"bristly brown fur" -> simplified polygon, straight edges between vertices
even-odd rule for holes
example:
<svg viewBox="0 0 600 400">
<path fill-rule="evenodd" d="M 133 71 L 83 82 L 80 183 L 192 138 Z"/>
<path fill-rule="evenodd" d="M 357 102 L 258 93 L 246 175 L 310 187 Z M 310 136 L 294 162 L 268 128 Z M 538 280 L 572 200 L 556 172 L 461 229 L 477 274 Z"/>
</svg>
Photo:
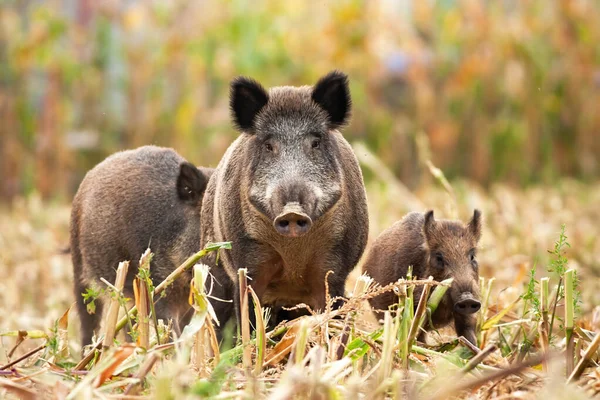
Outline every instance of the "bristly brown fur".
<svg viewBox="0 0 600 400">
<path fill-rule="evenodd" d="M 289 317 L 281 308 L 303 303 L 316 310 L 325 308 L 325 276 L 328 271 L 333 271 L 328 280 L 331 297 L 343 296 L 345 280 L 360 258 L 365 247 L 368 233 L 368 217 L 365 191 L 361 171 L 351 147 L 336 128 L 347 122 L 350 110 L 349 92 L 346 75 L 336 72 L 325 77 L 314 87 L 275 87 L 268 91 L 266 104 L 256 111 L 254 95 L 248 100 L 246 94 L 231 100 L 235 123 L 244 120 L 252 122 L 226 152 L 208 186 L 203 204 L 201 246 L 209 242 L 232 241 L 232 249 L 221 253 L 218 266 L 214 255 L 207 256 L 206 262 L 217 277 L 216 296 L 228 299 L 237 296 L 236 281 L 238 268 L 247 267 L 251 285 L 263 304 L 274 307 L 274 322 Z M 276 230 L 274 221 L 290 203 L 311 221 L 310 232 L 300 237 L 287 237 Z M 215 302 L 214 306 L 222 326 L 234 312 L 231 303 Z M 232 89 L 232 97 L 240 92 Z M 261 91 L 254 86 L 255 94 Z"/>
<path fill-rule="evenodd" d="M 206 185 L 213 170 L 208 168 L 197 169 L 173 150 L 152 146 L 147 146 L 132 150 L 115 153 L 88 172 L 81 184 L 73 201 L 70 232 L 70 247 L 74 271 L 74 292 L 81 323 L 82 345 L 91 343 L 92 335 L 99 327 L 103 305 L 103 299 L 96 300 L 96 314 L 88 314 L 82 295 L 92 283 L 101 286 L 100 277 L 114 283 L 118 262 L 127 260 L 136 266 L 143 252 L 149 245 L 154 255 L 151 267 L 151 276 L 155 285 L 161 282 L 189 256 L 198 250 L 200 231 L 200 206 Z M 188 300 L 190 275 L 176 281 L 168 291 L 168 295 L 157 303 L 157 317 L 166 320 L 175 318 L 175 326 L 183 327 L 191 316 Z M 132 297 L 132 281 L 139 268 L 131 266 L 128 272 L 125 285 L 125 296 Z"/>
</svg>

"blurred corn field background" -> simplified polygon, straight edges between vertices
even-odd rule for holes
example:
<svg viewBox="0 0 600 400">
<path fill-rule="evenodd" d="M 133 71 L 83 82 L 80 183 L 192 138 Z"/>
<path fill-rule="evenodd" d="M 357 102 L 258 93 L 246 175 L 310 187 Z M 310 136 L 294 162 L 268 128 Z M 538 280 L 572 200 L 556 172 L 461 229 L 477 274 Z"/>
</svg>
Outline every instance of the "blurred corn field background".
<svg viewBox="0 0 600 400">
<path fill-rule="evenodd" d="M 197 165 L 215 165 L 236 133 L 229 124 L 228 83 L 237 75 L 250 75 L 267 86 L 312 84 L 330 69 L 342 69 L 350 75 L 354 107 L 352 124 L 344 131 L 350 141 L 361 140 L 411 189 L 427 181 L 418 165 L 419 134 L 429 138 L 432 161 L 451 178 L 462 176 L 486 185 L 498 180 L 519 184 L 550 182 L 563 174 L 593 181 L 600 173 L 600 4 L 593 0 L 414 1 L 406 0 L 307 2 L 253 1 L 180 1 L 2 0 L 0 10 L 0 198 L 7 201 L 18 195 L 39 192 L 43 198 L 70 199 L 86 171 L 113 151 L 151 143 L 172 146 Z"/>
</svg>

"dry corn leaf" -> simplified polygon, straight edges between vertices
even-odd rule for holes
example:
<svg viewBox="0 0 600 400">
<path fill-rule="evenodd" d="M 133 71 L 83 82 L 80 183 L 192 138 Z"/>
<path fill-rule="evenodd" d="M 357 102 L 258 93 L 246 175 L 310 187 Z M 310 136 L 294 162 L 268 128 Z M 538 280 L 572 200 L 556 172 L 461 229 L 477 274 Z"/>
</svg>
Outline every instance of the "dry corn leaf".
<svg viewBox="0 0 600 400">
<path fill-rule="evenodd" d="M 310 320 L 309 325 L 309 330 L 316 322 L 313 316 L 306 316 L 298 318 L 292 322 L 289 328 L 280 341 L 276 344 L 271 352 L 267 356 L 265 362 L 265 366 L 275 366 L 285 358 L 291 351 L 297 335 L 300 329 L 303 320 L 308 319 Z"/>
<path fill-rule="evenodd" d="M 514 312 L 510 311 L 506 313 L 502 316 L 502 321 L 507 322 L 512 322 L 520 319 L 520 317 Z M 488 312 L 495 314 L 499 314 L 498 313 L 503 310 L 499 308 L 498 305 L 492 305 L 488 307 Z"/>
<path fill-rule="evenodd" d="M 261 373 L 264 360 L 264 350 L 266 347 L 266 343 L 265 326 L 263 318 L 263 310 L 260 304 L 259 299 L 255 292 L 251 286 L 248 287 L 249 291 L 253 299 L 254 303 L 255 318 L 256 328 L 255 330 L 256 334 L 256 357 L 255 374 L 259 374 Z"/>
<path fill-rule="evenodd" d="M 13 393 L 18 396 L 19 399 L 30 400 L 28 399 L 35 400 L 37 397 L 36 392 L 24 386 L 11 381 L 7 379 L 0 379 L 0 387 L 4 388 L 9 392 Z"/>
<path fill-rule="evenodd" d="M 75 304 L 75 302 L 73 302 L 69 307 L 63 314 L 59 320 L 58 321 L 57 326 L 59 329 L 66 330 L 68 329 L 68 319 L 70 312 L 72 308 Z"/>
<path fill-rule="evenodd" d="M 111 358 L 111 362 L 108 367 L 104 369 L 96 379 L 94 383 L 94 387 L 96 388 L 100 386 L 107 380 L 111 378 L 114 372 L 120 364 L 132 354 L 135 348 L 133 345 L 128 344 L 120 347 L 112 354 Z"/>
<path fill-rule="evenodd" d="M 485 321 L 486 322 L 482 325 L 481 330 L 487 330 L 492 328 L 497 324 L 498 324 L 503 317 L 519 302 L 521 298 L 519 297 L 512 303 L 507 307 Z"/>
</svg>

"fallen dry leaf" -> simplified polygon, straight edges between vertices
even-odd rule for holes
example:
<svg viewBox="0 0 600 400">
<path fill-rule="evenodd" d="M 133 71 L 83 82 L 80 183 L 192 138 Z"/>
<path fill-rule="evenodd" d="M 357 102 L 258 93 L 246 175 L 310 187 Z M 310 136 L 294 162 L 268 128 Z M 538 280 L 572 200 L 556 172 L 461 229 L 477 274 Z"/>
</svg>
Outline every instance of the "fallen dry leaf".
<svg viewBox="0 0 600 400">
<path fill-rule="evenodd" d="M 96 379 L 94 383 L 94 387 L 96 388 L 100 386 L 107 380 L 111 378 L 114 372 L 122 362 L 126 359 L 134 352 L 135 346 L 130 344 L 126 344 L 118 348 L 112 356 L 112 361 L 108 367 L 104 369 L 101 373 Z"/>
</svg>

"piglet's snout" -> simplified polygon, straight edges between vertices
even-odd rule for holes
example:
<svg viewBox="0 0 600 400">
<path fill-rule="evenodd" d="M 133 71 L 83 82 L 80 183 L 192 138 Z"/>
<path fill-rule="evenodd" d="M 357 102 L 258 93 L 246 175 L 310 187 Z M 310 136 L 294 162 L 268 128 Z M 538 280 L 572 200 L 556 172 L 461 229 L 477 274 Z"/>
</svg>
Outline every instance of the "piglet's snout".
<svg viewBox="0 0 600 400">
<path fill-rule="evenodd" d="M 475 298 L 472 294 L 467 292 L 461 294 L 458 301 L 454 305 L 454 311 L 460 314 L 467 315 L 476 313 L 481 307 L 480 301 Z"/>
</svg>

